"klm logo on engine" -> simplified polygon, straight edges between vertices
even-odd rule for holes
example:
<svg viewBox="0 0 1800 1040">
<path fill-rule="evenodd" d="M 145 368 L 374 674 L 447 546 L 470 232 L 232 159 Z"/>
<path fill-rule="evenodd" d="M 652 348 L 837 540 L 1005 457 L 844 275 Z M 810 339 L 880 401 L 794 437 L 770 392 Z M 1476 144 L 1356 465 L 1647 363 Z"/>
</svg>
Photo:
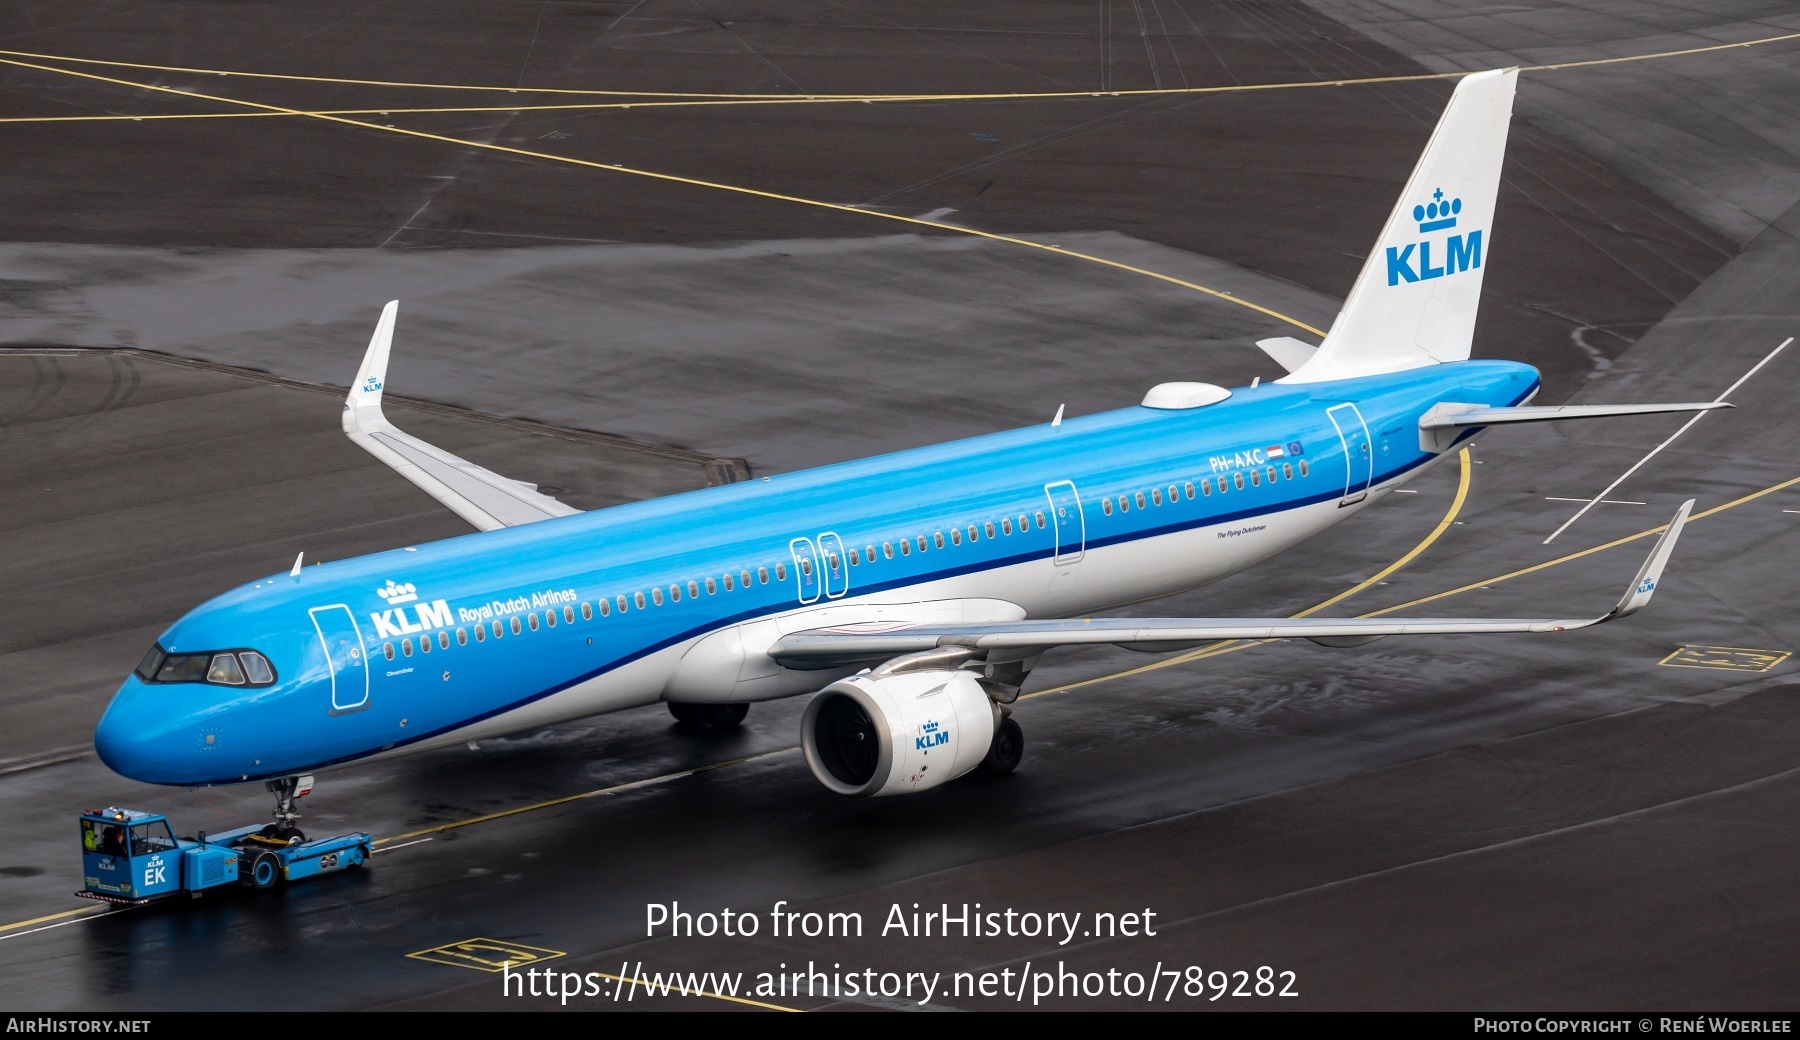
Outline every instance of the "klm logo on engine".
<svg viewBox="0 0 1800 1040">
<path fill-rule="evenodd" d="M 950 733 L 942 728 L 941 724 L 937 721 L 928 721 L 921 726 L 921 735 L 915 738 L 915 750 L 927 750 L 948 744 L 950 740 Z"/>
<path fill-rule="evenodd" d="M 1434 279 L 1480 268 L 1483 230 L 1475 229 L 1434 239 L 1429 238 L 1400 247 L 1386 247 L 1387 284 L 1391 286 Z M 1446 200 L 1440 187 L 1433 194 L 1433 201 L 1414 206 L 1412 214 L 1421 235 L 1455 229 L 1463 206 L 1460 198 Z"/>
<path fill-rule="evenodd" d="M 412 583 L 398 584 L 390 580 L 384 588 L 375 591 L 392 609 L 370 614 L 379 639 L 397 638 L 432 629 L 450 626 L 453 622 L 453 614 L 446 600 L 440 599 L 426 603 L 415 602 L 418 598 L 416 588 Z M 409 609 L 392 605 L 413 602 Z"/>
</svg>

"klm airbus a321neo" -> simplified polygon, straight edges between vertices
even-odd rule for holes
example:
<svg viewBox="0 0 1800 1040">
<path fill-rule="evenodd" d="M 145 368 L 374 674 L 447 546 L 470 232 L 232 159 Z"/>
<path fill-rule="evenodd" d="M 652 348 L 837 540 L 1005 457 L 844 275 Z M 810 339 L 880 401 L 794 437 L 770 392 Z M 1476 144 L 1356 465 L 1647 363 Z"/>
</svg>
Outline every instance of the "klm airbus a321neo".
<svg viewBox="0 0 1800 1040">
<path fill-rule="evenodd" d="M 1390 635 L 1556 632 L 1623 617 L 1647 604 L 1692 503 L 1683 506 L 1615 608 L 1593 620 L 1181 618 L 1099 619 L 1092 612 L 1200 586 L 1262 561 L 1362 511 L 1489 427 L 1506 423 L 1709 408 L 1706 404 L 1526 407 L 1540 380 L 1529 365 L 1469 359 L 1516 79 L 1512 69 L 1462 79 L 1346 302 L 1320 346 L 1283 338 L 1261 344 L 1290 374 L 1246 389 L 1176 381 L 1151 388 L 1139 407 L 585 513 L 407 435 L 387 422 L 380 406 L 397 304 L 386 305 L 342 416 L 347 436 L 481 530 L 467 536 L 279 574 L 213 598 L 173 624 L 122 685 L 95 732 L 98 754 L 121 775 L 173 786 L 265 781 L 277 797 L 275 832 L 292 833 L 299 779 L 319 767 L 453 744 L 661 701 L 680 719 L 735 727 L 754 701 L 813 693 L 801 729 L 807 766 L 824 786 L 847 795 L 922 792 L 977 768 L 1004 773 L 1019 763 L 1023 738 L 1008 706 L 1046 649 L 1095 642 L 1160 652 L 1225 638 L 1300 638 L 1343 647 Z"/>
</svg>

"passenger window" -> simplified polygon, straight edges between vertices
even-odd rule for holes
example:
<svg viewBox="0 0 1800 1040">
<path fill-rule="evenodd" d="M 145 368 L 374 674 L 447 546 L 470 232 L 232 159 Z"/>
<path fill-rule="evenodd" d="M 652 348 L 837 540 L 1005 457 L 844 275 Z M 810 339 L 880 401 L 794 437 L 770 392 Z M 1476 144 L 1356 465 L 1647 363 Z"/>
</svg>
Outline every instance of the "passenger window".
<svg viewBox="0 0 1800 1040">
<path fill-rule="evenodd" d="M 242 670 L 235 655 L 227 653 L 214 654 L 206 677 L 208 682 L 232 685 L 243 685 L 245 681 Z"/>
<path fill-rule="evenodd" d="M 1303 459 L 1299 464 L 1299 472 L 1301 477 L 1305 477 L 1309 475 L 1309 466 L 1307 461 Z"/>
<path fill-rule="evenodd" d="M 544 621 L 547 626 L 553 628 L 556 626 L 558 619 L 556 610 L 552 608 L 544 612 Z"/>
<path fill-rule="evenodd" d="M 484 642 L 485 640 L 486 627 L 483 625 L 477 625 L 473 631 L 474 638 L 477 643 Z"/>
<path fill-rule="evenodd" d="M 1240 471 L 1232 475 L 1232 483 L 1235 489 L 1242 490 L 1245 486 L 1243 473 Z"/>
<path fill-rule="evenodd" d="M 1212 493 L 1212 483 L 1210 479 L 1202 478 L 1199 485 L 1201 492 L 1204 496 L 1210 497 Z"/>
<path fill-rule="evenodd" d="M 669 593 L 671 602 L 679 602 L 681 599 L 681 588 L 679 584 L 672 584 L 669 588 Z"/>
<path fill-rule="evenodd" d="M 1013 533 L 1013 526 L 1010 518 L 1003 518 L 1001 524 L 1002 534 L 1009 536 Z"/>
<path fill-rule="evenodd" d="M 1135 504 L 1140 510 L 1146 508 L 1146 498 L 1144 492 L 1140 491 L 1135 494 Z"/>
<path fill-rule="evenodd" d="M 1266 477 L 1269 483 L 1272 484 L 1276 482 L 1277 477 L 1275 468 L 1272 465 L 1266 468 Z"/>
<path fill-rule="evenodd" d="M 803 576 L 811 576 L 812 572 L 811 562 L 810 558 L 799 561 Z"/>
<path fill-rule="evenodd" d="M 726 573 L 723 577 L 723 586 L 726 592 L 734 591 L 734 580 L 732 574 Z"/>
<path fill-rule="evenodd" d="M 1039 510 L 1036 514 L 1036 527 L 1041 530 L 1047 529 L 1047 521 L 1045 513 Z"/>
<path fill-rule="evenodd" d="M 900 552 L 902 556 L 910 555 L 911 549 L 911 542 L 908 540 L 901 540 L 899 544 Z"/>
<path fill-rule="evenodd" d="M 751 572 L 747 569 L 740 572 L 740 584 L 746 589 L 752 585 L 752 581 Z"/>
<path fill-rule="evenodd" d="M 1153 503 L 1160 507 L 1163 503 L 1162 493 L 1160 488 L 1153 490 L 1152 495 Z"/>
<path fill-rule="evenodd" d="M 456 635 L 458 646 L 467 646 L 469 639 L 468 629 L 462 627 L 458 627 Z"/>
<path fill-rule="evenodd" d="M 515 615 L 510 619 L 509 626 L 512 634 L 516 636 L 522 634 L 522 630 L 520 618 Z M 535 621 L 535 614 L 532 619 Z"/>
<path fill-rule="evenodd" d="M 1173 504 L 1179 500 L 1178 490 L 1175 485 L 1170 485 L 1167 490 L 1169 504 Z"/>
<path fill-rule="evenodd" d="M 1118 496 L 1118 506 L 1121 513 L 1129 512 L 1130 505 L 1128 496 L 1122 494 Z"/>
<path fill-rule="evenodd" d="M 495 639 L 503 638 L 504 632 L 501 621 L 495 620 L 491 622 L 491 633 Z"/>
<path fill-rule="evenodd" d="M 563 612 L 565 622 L 572 624 L 574 621 L 574 614 L 575 612 L 573 607 L 565 606 Z M 582 605 L 582 609 L 586 618 L 591 620 L 590 605 L 584 601 Z"/>
<path fill-rule="evenodd" d="M 945 538 L 942 532 L 934 532 L 933 539 L 935 547 L 941 549 L 945 547 Z"/>
<path fill-rule="evenodd" d="M 687 591 L 690 598 L 698 598 L 699 594 L 699 586 L 698 582 L 694 580 L 690 580 L 687 584 Z"/>
<path fill-rule="evenodd" d="M 384 643 L 383 648 L 384 658 L 389 661 L 394 660 L 396 655 L 393 643 Z"/>
<path fill-rule="evenodd" d="M 400 644 L 403 656 L 410 658 L 413 652 L 411 640 L 408 638 L 402 640 Z"/>
<path fill-rule="evenodd" d="M 917 548 L 921 553 L 927 551 L 927 541 L 924 535 L 919 535 L 916 539 Z"/>
<path fill-rule="evenodd" d="M 639 609 L 644 609 L 646 605 L 645 594 L 640 591 L 634 594 L 635 606 Z"/>
<path fill-rule="evenodd" d="M 1017 524 L 1018 530 L 1022 533 L 1030 529 L 1030 518 L 1025 514 L 1021 514 L 1017 519 Z"/>
<path fill-rule="evenodd" d="M 1292 480 L 1294 476 L 1292 464 L 1284 462 L 1282 465 L 1282 473 L 1283 479 Z"/>
<path fill-rule="evenodd" d="M 861 554 L 859 550 L 855 548 L 851 548 L 848 552 L 848 559 L 849 565 L 853 567 L 858 566 L 861 562 Z"/>
<path fill-rule="evenodd" d="M 757 570 L 758 579 L 760 584 L 767 584 L 769 580 L 767 567 L 759 567 Z"/>
<path fill-rule="evenodd" d="M 969 541 L 972 543 L 979 541 L 979 529 L 975 524 L 970 524 L 967 529 Z"/>
<path fill-rule="evenodd" d="M 1254 470 L 1250 470 L 1250 482 L 1252 486 L 1260 486 L 1260 471 Z"/>
<path fill-rule="evenodd" d="M 450 643 L 450 637 L 448 631 L 440 631 L 438 634 L 438 641 L 440 649 L 448 650 Z"/>
<path fill-rule="evenodd" d="M 1113 512 L 1113 508 L 1112 499 L 1109 497 L 1102 500 L 1102 510 L 1104 514 L 1110 516 Z"/>
<path fill-rule="evenodd" d="M 883 542 L 883 554 L 885 558 L 892 559 L 894 555 L 893 543 L 889 542 Z"/>
<path fill-rule="evenodd" d="M 787 577 L 787 572 L 784 564 L 778 563 L 775 567 L 775 576 L 778 581 L 785 581 Z"/>
<path fill-rule="evenodd" d="M 600 617 L 604 618 L 610 616 L 610 601 L 601 598 L 598 602 L 598 612 Z M 589 608 L 584 604 L 584 614 L 589 620 L 593 619 L 591 613 L 587 613 Z M 620 597 L 620 602 L 623 603 L 623 597 Z"/>
<path fill-rule="evenodd" d="M 989 521 L 984 524 L 984 532 L 986 536 L 991 539 L 995 537 L 995 526 L 993 522 Z"/>
<path fill-rule="evenodd" d="M 1191 480 L 1184 484 L 1185 495 L 1187 499 L 1191 501 L 1195 498 L 1195 485 Z"/>
<path fill-rule="evenodd" d="M 651 600 L 654 605 L 659 606 L 663 605 L 664 601 L 664 597 L 662 589 L 659 586 L 651 591 Z"/>
<path fill-rule="evenodd" d="M 428 635 L 421 635 L 418 640 L 419 646 L 419 652 L 422 654 L 430 654 L 432 647 L 431 637 Z"/>
<path fill-rule="evenodd" d="M 536 612 L 533 612 L 527 616 L 529 629 L 534 632 L 539 630 L 540 625 L 538 616 Z M 517 622 L 515 617 L 514 621 L 515 627 Z M 514 632 L 518 634 L 516 626 Z"/>
<path fill-rule="evenodd" d="M 274 676 L 272 668 L 262 654 L 252 651 L 248 651 L 239 654 L 249 682 L 258 685 L 274 682 Z"/>
<path fill-rule="evenodd" d="M 870 543 L 864 550 L 865 562 L 872 564 L 876 559 L 876 549 L 874 545 Z"/>
<path fill-rule="evenodd" d="M 718 591 L 717 583 L 714 578 L 709 576 L 706 580 L 706 590 L 708 595 L 716 595 Z"/>
<path fill-rule="evenodd" d="M 962 538 L 960 528 L 952 528 L 950 534 L 950 541 L 953 546 L 959 546 L 962 542 Z"/>
</svg>

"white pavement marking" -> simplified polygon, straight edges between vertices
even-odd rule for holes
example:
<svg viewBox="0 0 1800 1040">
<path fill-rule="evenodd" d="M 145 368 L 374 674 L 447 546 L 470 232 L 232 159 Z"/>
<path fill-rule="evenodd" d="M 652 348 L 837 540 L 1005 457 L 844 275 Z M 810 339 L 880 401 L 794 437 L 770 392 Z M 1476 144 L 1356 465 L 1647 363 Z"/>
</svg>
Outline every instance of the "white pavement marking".
<svg viewBox="0 0 1800 1040">
<path fill-rule="evenodd" d="M 1620 500 L 1603 499 L 1600 504 L 1645 505 L 1648 503 L 1642 501 Z M 1550 501 L 1573 502 L 1588 502 L 1589 500 L 1577 498 L 1546 496 L 1545 500 Z"/>
<path fill-rule="evenodd" d="M 1676 440 L 1704 416 L 1707 412 L 1698 412 L 1674 434 L 1657 446 L 1586 504 L 1546 539 L 1542 544 L 1549 544 L 1593 507 L 1601 501 L 1653 457 Z M 1722 403 L 1737 389 L 1789 345 L 1795 338 L 1791 336 L 1786 339 L 1716 398 L 1713 403 Z"/>
</svg>

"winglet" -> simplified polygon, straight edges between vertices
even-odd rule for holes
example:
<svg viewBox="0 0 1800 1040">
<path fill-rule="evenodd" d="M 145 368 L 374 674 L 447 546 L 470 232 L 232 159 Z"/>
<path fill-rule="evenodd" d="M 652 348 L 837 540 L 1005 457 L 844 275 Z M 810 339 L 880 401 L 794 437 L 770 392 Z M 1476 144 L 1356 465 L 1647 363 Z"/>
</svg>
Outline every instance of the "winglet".
<svg viewBox="0 0 1800 1040">
<path fill-rule="evenodd" d="M 298 577 L 301 573 L 304 557 L 304 552 L 302 551 L 297 555 L 293 565 L 290 571 L 290 577 Z"/>
<path fill-rule="evenodd" d="M 356 378 L 347 397 L 344 424 L 347 432 L 363 425 L 365 419 L 381 420 L 382 416 L 381 403 L 397 315 L 398 300 L 392 300 L 385 305 Z"/>
<path fill-rule="evenodd" d="M 1695 502 L 1691 499 L 1683 504 L 1658 540 L 1637 574 L 1632 584 L 1616 606 L 1603 620 L 1611 620 L 1628 616 L 1640 610 L 1649 603 L 1660 580 L 1663 571 Z"/>
</svg>

